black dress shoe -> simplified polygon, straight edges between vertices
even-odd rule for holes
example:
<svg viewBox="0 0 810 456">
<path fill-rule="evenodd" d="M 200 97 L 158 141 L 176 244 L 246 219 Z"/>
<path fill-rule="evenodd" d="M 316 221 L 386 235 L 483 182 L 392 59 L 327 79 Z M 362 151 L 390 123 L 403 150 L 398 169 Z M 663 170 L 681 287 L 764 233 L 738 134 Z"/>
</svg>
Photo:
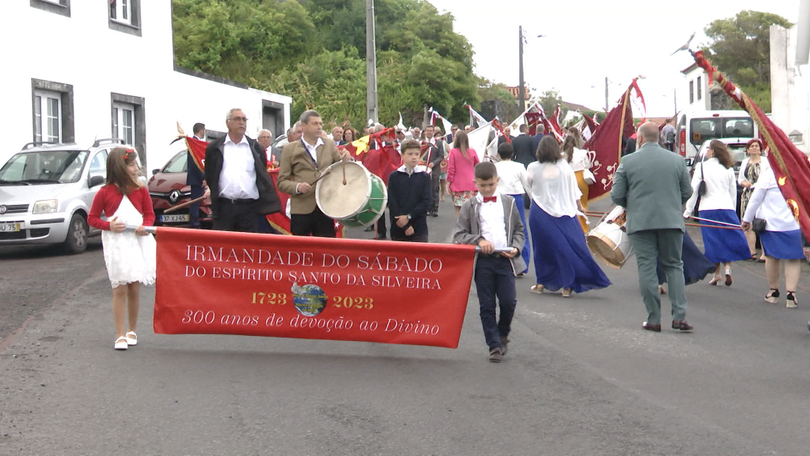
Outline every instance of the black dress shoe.
<svg viewBox="0 0 810 456">
<path fill-rule="evenodd" d="M 647 321 L 643 322 L 642 328 L 649 331 L 657 332 L 661 332 L 661 325 L 659 324 L 649 324 Z"/>
<path fill-rule="evenodd" d="M 672 328 L 675 329 L 682 331 L 691 331 L 694 329 L 693 326 L 689 325 L 685 320 L 673 320 L 672 324 Z"/>
</svg>

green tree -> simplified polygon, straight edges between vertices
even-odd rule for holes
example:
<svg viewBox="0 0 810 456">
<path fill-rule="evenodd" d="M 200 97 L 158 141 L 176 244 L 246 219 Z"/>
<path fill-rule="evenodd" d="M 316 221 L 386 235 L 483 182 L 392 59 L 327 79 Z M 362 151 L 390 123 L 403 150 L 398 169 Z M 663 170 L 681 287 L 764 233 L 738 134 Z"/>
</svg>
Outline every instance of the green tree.
<svg viewBox="0 0 810 456">
<path fill-rule="evenodd" d="M 551 90 L 546 90 L 539 99 L 539 103 L 545 112 L 548 117 L 552 116 L 558 104 L 562 103 L 562 98 L 557 91 Z M 567 112 L 567 109 L 561 107 L 561 113 L 560 117 L 563 118 Z"/>
<path fill-rule="evenodd" d="M 703 47 L 704 51 L 711 51 L 711 62 L 729 77 L 731 81 L 738 85 L 766 112 L 770 110 L 770 26 L 775 24 L 788 28 L 793 25 L 784 18 L 775 14 L 747 10 L 739 12 L 734 18 L 719 19 L 712 22 L 705 28 L 705 32 L 711 43 Z"/>
<path fill-rule="evenodd" d="M 212 74 L 245 83 L 258 88 L 289 95 L 293 98 L 292 114 L 293 119 L 306 109 L 317 108 L 327 122 L 350 120 L 355 126 L 366 123 L 365 0 L 308 0 L 304 2 L 279 0 L 172 0 L 174 20 L 175 60 L 179 66 Z M 387 125 L 397 123 L 399 110 L 415 124 L 421 123 L 423 105 L 433 106 L 451 120 L 465 119 L 467 114 L 463 101 L 478 106 L 477 79 L 473 72 L 472 48 L 466 38 L 453 32 L 453 17 L 448 13 L 441 14 L 430 4 L 421 0 L 376 0 L 379 120 Z"/>
</svg>

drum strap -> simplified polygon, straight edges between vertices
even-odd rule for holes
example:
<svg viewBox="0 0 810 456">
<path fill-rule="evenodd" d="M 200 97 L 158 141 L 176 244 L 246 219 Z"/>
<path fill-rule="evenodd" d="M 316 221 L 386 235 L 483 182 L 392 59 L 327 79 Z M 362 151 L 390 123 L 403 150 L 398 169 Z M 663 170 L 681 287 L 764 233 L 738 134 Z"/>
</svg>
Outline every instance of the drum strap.
<svg viewBox="0 0 810 456">
<path fill-rule="evenodd" d="M 300 140 L 305 149 L 306 153 L 306 155 L 310 160 L 317 171 L 318 169 L 318 165 L 317 161 L 313 158 L 309 148 L 307 144 L 304 141 L 302 137 Z M 316 150 L 316 157 L 317 155 L 317 148 Z"/>
</svg>

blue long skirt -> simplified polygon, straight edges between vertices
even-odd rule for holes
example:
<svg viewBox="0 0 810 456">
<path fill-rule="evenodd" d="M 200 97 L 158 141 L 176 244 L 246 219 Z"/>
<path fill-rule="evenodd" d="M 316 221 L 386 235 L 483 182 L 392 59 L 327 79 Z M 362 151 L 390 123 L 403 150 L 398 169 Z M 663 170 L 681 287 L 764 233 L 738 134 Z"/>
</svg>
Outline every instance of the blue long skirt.
<svg viewBox="0 0 810 456">
<path fill-rule="evenodd" d="M 514 199 L 519 212 L 520 218 L 524 226 L 524 230 L 525 242 L 521 255 L 526 262 L 527 268 L 523 271 L 517 271 L 524 273 L 528 272 L 529 259 L 531 258 L 531 240 L 529 236 L 528 224 L 525 215 L 524 194 L 510 194 Z"/>
<path fill-rule="evenodd" d="M 778 259 L 804 259 L 802 245 L 801 230 L 795 230 L 793 231 L 778 232 L 776 231 L 765 231 L 760 235 L 763 248 L 765 255 Z"/>
<path fill-rule="evenodd" d="M 569 288 L 579 294 L 592 289 L 604 288 L 612 284 L 594 260 L 587 246 L 585 237 L 578 219 L 569 216 L 553 217 L 549 215 L 533 202 L 529 215 L 534 253 L 534 263 L 537 283 L 552 291 Z"/>
<path fill-rule="evenodd" d="M 700 281 L 715 270 L 715 264 L 710 261 L 698 248 L 687 232 L 684 231 L 682 256 L 685 285 L 690 285 Z M 663 270 L 659 258 L 656 272 L 657 272 L 659 284 L 667 283 L 666 275 Z"/>
<path fill-rule="evenodd" d="M 701 227 L 706 259 L 716 264 L 721 263 L 740 261 L 749 259 L 751 255 L 746 238 L 742 230 Z M 704 219 L 739 225 L 740 221 L 735 211 L 726 209 L 700 210 L 700 217 Z M 714 223 L 702 219 L 700 224 L 727 227 L 726 225 Z"/>
</svg>

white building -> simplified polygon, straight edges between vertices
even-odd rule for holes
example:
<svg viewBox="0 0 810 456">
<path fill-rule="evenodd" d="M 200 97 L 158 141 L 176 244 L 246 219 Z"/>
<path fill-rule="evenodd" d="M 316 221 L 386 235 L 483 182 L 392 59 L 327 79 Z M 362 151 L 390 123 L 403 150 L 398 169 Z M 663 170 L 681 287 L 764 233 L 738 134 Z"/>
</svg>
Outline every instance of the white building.
<svg viewBox="0 0 810 456">
<path fill-rule="evenodd" d="M 178 150 L 183 148 L 181 141 L 170 148 L 169 144 L 177 135 L 177 122 L 190 135 L 194 123 L 202 121 L 210 132 L 225 130 L 225 118 L 229 108 L 241 108 L 248 117 L 248 135 L 254 138 L 260 128 L 269 128 L 275 136 L 284 133 L 290 124 L 291 97 L 253 89 L 239 83 L 176 67 L 174 61 L 171 0 L 15 0 L 2 2 L 0 9 L 0 48 L 4 63 L 0 120 L 4 133 L 4 146 L 0 155 L 0 163 L 30 141 L 73 142 L 90 145 L 95 138 L 116 137 L 136 146 L 147 169 L 160 167 Z"/>
<path fill-rule="evenodd" d="M 686 101 L 688 102 L 682 111 L 688 113 L 711 110 L 711 97 L 709 91 L 709 85 L 708 76 L 704 70 L 695 63 L 681 71 L 685 78 L 686 82 Z"/>
<path fill-rule="evenodd" d="M 808 64 L 797 63 L 797 44 L 799 44 L 799 28 L 804 27 L 810 27 L 810 22 L 800 23 L 790 29 L 786 29 L 777 25 L 772 25 L 770 29 L 770 55 L 772 119 L 790 138 L 799 149 L 806 153 L 810 153 L 808 142 L 810 131 L 810 77 Z M 807 50 L 806 43 L 802 48 Z M 806 53 L 803 60 L 807 61 Z"/>
</svg>

